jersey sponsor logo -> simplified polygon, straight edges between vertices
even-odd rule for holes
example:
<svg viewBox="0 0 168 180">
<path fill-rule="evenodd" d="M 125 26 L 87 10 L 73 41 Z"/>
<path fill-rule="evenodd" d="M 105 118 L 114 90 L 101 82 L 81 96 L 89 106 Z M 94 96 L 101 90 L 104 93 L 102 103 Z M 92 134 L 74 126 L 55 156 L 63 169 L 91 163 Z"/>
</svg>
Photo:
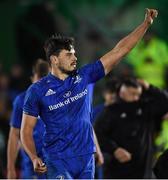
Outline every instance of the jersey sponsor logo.
<svg viewBox="0 0 168 180">
<path fill-rule="evenodd" d="M 77 74 L 74 84 L 79 83 L 80 83 L 82 79 L 79 74 L 78 76 Z"/>
<path fill-rule="evenodd" d="M 65 93 L 63 97 L 65 98 L 70 97 L 71 93 L 71 91 L 69 91 Z"/>
<path fill-rule="evenodd" d="M 45 96 L 49 96 L 55 94 L 56 92 L 51 89 L 49 89 L 45 95 Z"/>
<path fill-rule="evenodd" d="M 87 95 L 88 92 L 86 88 L 85 90 L 79 93 L 74 96 L 66 98 L 64 101 L 60 102 L 59 102 L 56 104 L 48 106 L 48 107 L 50 111 L 64 107 L 67 105 L 72 103 L 73 102 L 78 101 L 78 100 L 86 95 Z"/>
</svg>

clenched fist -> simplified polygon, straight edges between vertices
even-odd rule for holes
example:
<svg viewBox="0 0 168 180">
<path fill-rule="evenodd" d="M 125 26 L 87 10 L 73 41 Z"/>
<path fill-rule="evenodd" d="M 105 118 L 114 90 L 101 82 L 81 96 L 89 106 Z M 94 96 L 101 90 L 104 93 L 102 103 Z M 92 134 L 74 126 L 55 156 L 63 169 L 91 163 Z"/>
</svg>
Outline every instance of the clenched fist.
<svg viewBox="0 0 168 180">
<path fill-rule="evenodd" d="M 154 9 L 150 9 L 146 8 L 145 20 L 150 26 L 153 22 L 153 21 L 157 16 L 158 15 L 158 11 Z"/>
<path fill-rule="evenodd" d="M 42 161 L 40 158 L 37 157 L 32 160 L 34 169 L 34 171 L 40 174 L 45 173 L 47 171 L 47 167 L 46 166 Z"/>
</svg>

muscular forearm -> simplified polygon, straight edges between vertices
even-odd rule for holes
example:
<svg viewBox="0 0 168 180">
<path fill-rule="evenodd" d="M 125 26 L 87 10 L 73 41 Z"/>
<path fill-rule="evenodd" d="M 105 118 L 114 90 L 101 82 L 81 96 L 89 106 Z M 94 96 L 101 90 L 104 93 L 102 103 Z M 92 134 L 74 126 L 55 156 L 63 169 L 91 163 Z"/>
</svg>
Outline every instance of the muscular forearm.
<svg viewBox="0 0 168 180">
<path fill-rule="evenodd" d="M 121 59 L 124 56 L 132 49 L 143 36 L 148 28 L 153 22 L 153 19 L 156 18 L 158 13 L 157 10 L 151 9 L 146 9 L 145 21 L 140 25 L 131 33 L 120 41 L 119 42 L 113 49 L 102 57 L 100 59 L 104 67 L 105 73 L 105 74 L 109 73 L 112 69 Z"/>
<path fill-rule="evenodd" d="M 13 170 L 15 170 L 15 166 L 16 160 L 18 154 L 19 148 L 20 147 L 19 144 L 19 131 L 17 134 L 17 132 L 15 133 L 13 129 L 10 129 L 8 144 L 7 151 L 7 167 L 8 171 Z"/>
<path fill-rule="evenodd" d="M 140 25 L 132 32 L 127 36 L 120 41 L 118 43 L 113 50 L 115 53 L 115 51 L 119 51 L 120 53 L 119 52 L 120 58 L 121 58 L 129 52 L 130 52 L 131 49 L 136 45 L 138 41 L 142 38 L 149 27 L 149 23 L 148 23 L 145 21 Z"/>
<path fill-rule="evenodd" d="M 22 129 L 21 132 L 21 140 L 24 148 L 27 153 L 32 161 L 33 161 L 33 159 L 37 157 L 37 154 L 34 141 L 33 136 L 33 132 L 30 130 L 26 130 Z"/>
<path fill-rule="evenodd" d="M 32 161 L 34 169 L 35 172 L 39 173 L 43 173 L 47 171 L 47 168 L 42 161 L 37 155 L 36 149 L 33 137 L 33 131 L 37 122 L 37 118 L 33 116 L 28 115 L 23 113 L 22 119 L 21 134 L 21 140 L 24 148 L 27 153 Z"/>
<path fill-rule="evenodd" d="M 101 60 L 104 66 L 106 73 L 107 74 L 113 67 L 114 66 L 120 61 L 122 57 L 126 55 L 137 43 L 143 36 L 148 28 L 149 27 L 149 23 L 146 21 L 145 21 L 140 25 L 131 33 L 120 41 L 118 43 L 113 49 L 102 57 Z"/>
</svg>

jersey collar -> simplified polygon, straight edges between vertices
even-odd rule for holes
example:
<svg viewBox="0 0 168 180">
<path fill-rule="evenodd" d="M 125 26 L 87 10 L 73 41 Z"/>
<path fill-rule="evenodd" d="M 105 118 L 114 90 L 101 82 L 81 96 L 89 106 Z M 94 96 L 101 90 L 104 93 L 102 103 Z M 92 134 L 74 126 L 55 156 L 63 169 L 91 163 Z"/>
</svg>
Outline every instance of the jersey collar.
<svg viewBox="0 0 168 180">
<path fill-rule="evenodd" d="M 48 75 L 50 79 L 51 79 L 58 82 L 58 83 L 62 83 L 66 81 L 66 80 L 71 78 L 77 73 L 73 73 L 73 74 L 68 76 L 65 80 L 62 80 L 52 74 L 51 75 L 51 71 Z"/>
</svg>

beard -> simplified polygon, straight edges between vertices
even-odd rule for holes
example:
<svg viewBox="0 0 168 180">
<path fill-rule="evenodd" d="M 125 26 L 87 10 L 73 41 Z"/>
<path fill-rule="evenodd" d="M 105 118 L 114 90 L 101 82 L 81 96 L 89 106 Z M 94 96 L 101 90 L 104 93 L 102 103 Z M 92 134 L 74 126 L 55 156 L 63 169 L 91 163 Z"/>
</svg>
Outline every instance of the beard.
<svg viewBox="0 0 168 180">
<path fill-rule="evenodd" d="M 76 72 L 76 68 L 73 70 L 68 70 L 62 67 L 60 67 L 60 69 L 62 72 L 63 73 L 67 75 L 72 75 Z"/>
</svg>

